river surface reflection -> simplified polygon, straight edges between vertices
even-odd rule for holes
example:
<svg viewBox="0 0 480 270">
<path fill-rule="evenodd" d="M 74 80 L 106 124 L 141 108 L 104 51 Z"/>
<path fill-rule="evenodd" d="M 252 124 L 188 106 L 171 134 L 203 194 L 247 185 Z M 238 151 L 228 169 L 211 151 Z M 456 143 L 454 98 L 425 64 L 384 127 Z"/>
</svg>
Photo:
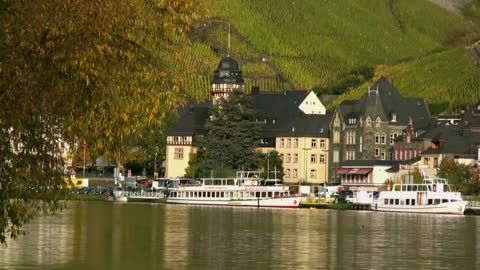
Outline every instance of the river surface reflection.
<svg viewBox="0 0 480 270">
<path fill-rule="evenodd" d="M 477 240 L 480 236 L 480 216 L 457 216 L 406 214 L 306 209 L 266 209 L 209 207 L 132 203 L 125 204 L 101 202 L 75 202 L 58 215 L 38 217 L 24 228 L 30 233 L 16 240 L 10 240 L 7 247 L 0 247 L 0 269 L 215 269 L 480 269 L 480 247 Z"/>
</svg>

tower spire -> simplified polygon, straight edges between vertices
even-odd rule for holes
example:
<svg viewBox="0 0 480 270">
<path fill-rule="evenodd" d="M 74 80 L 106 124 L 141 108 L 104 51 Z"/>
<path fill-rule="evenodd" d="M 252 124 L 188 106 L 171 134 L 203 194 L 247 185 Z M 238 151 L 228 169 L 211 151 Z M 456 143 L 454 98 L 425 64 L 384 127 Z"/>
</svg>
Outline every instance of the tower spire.
<svg viewBox="0 0 480 270">
<path fill-rule="evenodd" d="M 229 51 L 230 53 L 230 42 L 231 28 L 229 23 L 228 25 L 228 31 L 227 46 L 227 56 L 230 56 Z"/>
</svg>

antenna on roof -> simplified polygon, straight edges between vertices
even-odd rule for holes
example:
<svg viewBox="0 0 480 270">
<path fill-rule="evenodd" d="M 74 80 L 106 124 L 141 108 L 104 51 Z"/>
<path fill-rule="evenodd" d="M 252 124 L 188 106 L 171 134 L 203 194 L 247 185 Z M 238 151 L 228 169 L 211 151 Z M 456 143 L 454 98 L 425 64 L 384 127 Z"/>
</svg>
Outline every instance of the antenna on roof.
<svg viewBox="0 0 480 270">
<path fill-rule="evenodd" d="M 228 30 L 227 45 L 227 56 L 229 56 L 230 47 L 230 43 L 231 27 L 229 23 L 228 26 Z"/>
</svg>

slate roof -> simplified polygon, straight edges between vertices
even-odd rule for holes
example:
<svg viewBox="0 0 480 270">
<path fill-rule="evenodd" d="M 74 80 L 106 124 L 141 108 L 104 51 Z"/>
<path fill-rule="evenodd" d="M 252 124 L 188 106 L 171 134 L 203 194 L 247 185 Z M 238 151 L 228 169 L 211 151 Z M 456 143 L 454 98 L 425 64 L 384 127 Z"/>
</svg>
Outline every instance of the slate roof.
<svg viewBox="0 0 480 270">
<path fill-rule="evenodd" d="M 204 125 L 209 116 L 209 111 L 212 106 L 211 101 L 201 103 L 193 102 L 193 101 L 187 103 L 184 107 L 180 108 L 179 113 L 180 117 L 172 127 L 168 131 L 168 135 L 173 136 L 192 136 L 197 133 L 202 133 Z"/>
<path fill-rule="evenodd" d="M 224 57 L 219 63 L 214 73 L 212 80 L 212 84 L 224 84 L 222 83 L 229 84 L 243 84 L 244 80 L 242 75 L 242 71 L 240 69 L 237 61 L 230 57 Z"/>
<path fill-rule="evenodd" d="M 428 126 L 430 117 L 427 106 L 422 98 L 408 98 L 402 97 L 398 91 L 385 77 L 381 77 L 358 101 L 345 101 L 340 104 L 340 111 L 344 119 L 354 116 L 357 118 L 361 117 L 365 120 L 369 115 L 373 122 L 378 116 L 383 121 L 391 121 L 390 125 L 406 126 L 412 118 L 414 124 L 417 129 L 423 129 Z M 392 115 L 396 113 L 396 122 L 392 122 Z"/>
<path fill-rule="evenodd" d="M 436 128 L 429 132 L 428 132 L 420 137 L 430 137 L 433 142 L 438 144 L 438 148 L 429 148 L 421 153 L 424 155 L 428 155 L 449 154 L 462 157 L 469 157 L 476 156 L 477 154 L 478 145 L 480 145 L 480 136 L 476 133 L 466 130 L 465 130 L 458 126 L 445 126 L 442 128 Z"/>
<path fill-rule="evenodd" d="M 391 160 L 347 160 L 342 163 L 342 166 L 394 166 L 399 164 L 400 162 L 401 161 Z"/>
<path fill-rule="evenodd" d="M 309 92 L 301 91 L 286 91 L 282 93 L 265 93 L 250 95 L 252 102 L 253 108 L 257 113 L 257 120 L 265 123 L 263 130 L 263 137 L 270 138 L 281 136 L 301 137 L 302 136 L 322 137 L 329 138 L 329 126 L 332 118 L 332 114 L 320 115 L 305 115 L 298 107 Z M 209 115 L 209 110 L 212 106 L 211 102 L 200 103 L 190 102 L 179 111 L 180 119 L 168 130 L 168 135 L 173 136 L 191 136 L 203 133 L 203 126 Z"/>
</svg>

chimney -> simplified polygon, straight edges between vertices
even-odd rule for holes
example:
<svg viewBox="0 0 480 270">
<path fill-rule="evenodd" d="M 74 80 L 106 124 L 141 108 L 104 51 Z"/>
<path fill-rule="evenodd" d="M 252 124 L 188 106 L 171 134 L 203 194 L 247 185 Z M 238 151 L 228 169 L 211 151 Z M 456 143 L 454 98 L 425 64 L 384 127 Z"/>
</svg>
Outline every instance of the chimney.
<svg viewBox="0 0 480 270">
<path fill-rule="evenodd" d="M 388 82 L 393 86 L 394 86 L 394 79 L 392 75 L 386 75 L 385 77 Z"/>
<path fill-rule="evenodd" d="M 258 95 L 260 92 L 260 87 L 258 86 L 252 86 L 251 94 L 254 95 Z"/>
</svg>

